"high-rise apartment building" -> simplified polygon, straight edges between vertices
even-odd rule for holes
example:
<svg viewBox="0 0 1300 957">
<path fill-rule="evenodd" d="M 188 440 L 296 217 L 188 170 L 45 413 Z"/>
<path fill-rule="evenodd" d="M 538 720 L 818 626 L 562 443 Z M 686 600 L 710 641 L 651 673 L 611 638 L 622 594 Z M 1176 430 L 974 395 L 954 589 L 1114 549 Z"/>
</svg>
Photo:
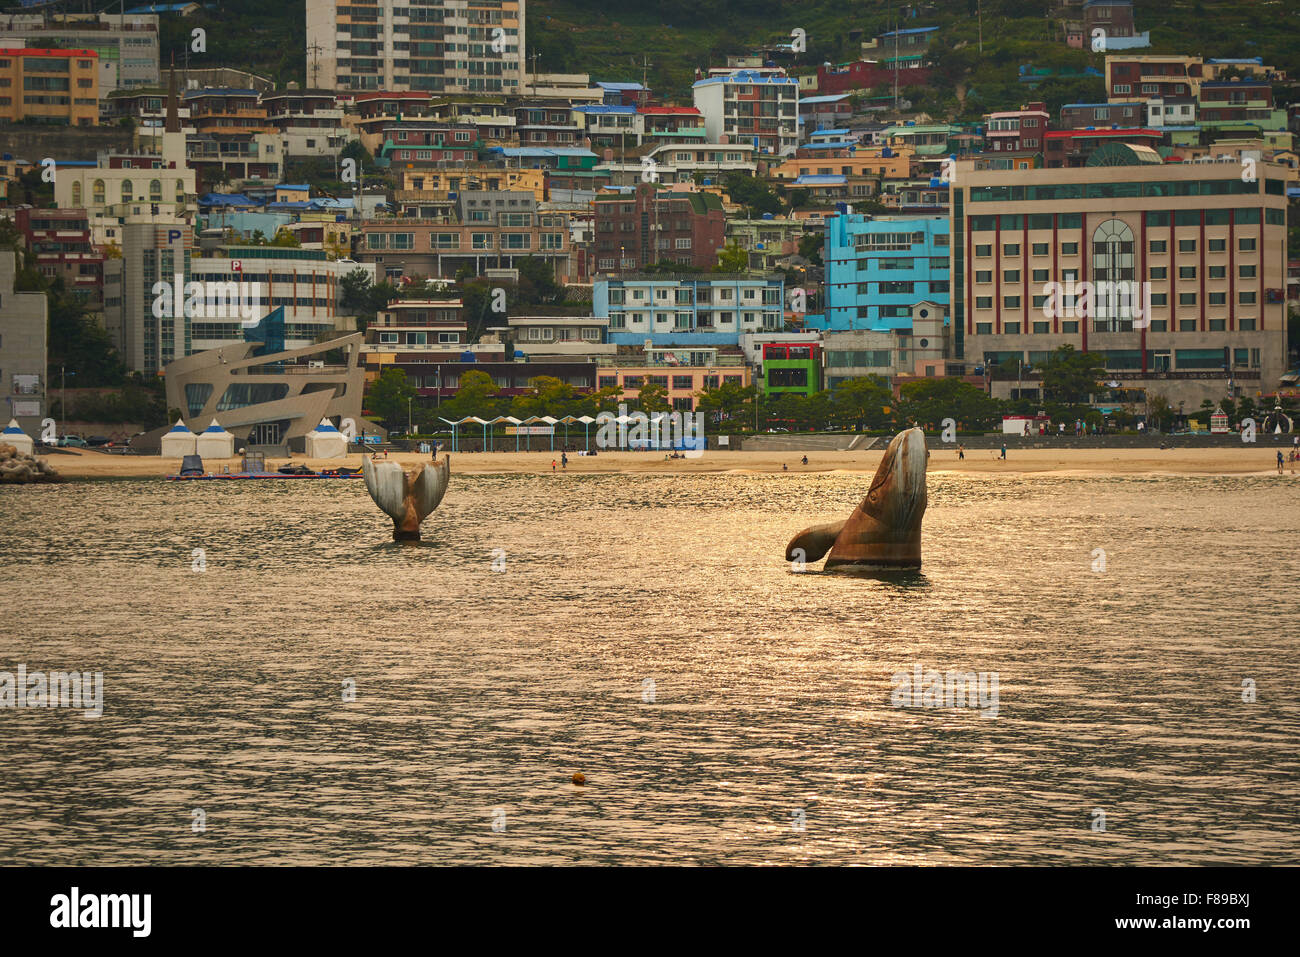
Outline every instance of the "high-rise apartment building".
<svg viewBox="0 0 1300 957">
<path fill-rule="evenodd" d="M 313 88 L 349 90 L 519 94 L 524 80 L 525 0 L 346 0 L 306 0 L 306 44 L 308 84 Z"/>
</svg>

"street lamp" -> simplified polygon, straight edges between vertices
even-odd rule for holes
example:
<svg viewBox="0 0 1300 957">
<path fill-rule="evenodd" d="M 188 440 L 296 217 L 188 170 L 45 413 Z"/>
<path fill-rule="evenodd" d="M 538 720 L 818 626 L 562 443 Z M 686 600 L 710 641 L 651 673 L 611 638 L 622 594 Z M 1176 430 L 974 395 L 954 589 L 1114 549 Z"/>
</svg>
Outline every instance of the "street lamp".
<svg viewBox="0 0 1300 957">
<path fill-rule="evenodd" d="M 67 407 L 66 406 L 66 372 L 65 367 L 61 365 L 60 369 L 61 373 L 61 418 L 63 421 L 63 425 L 60 431 L 62 433 L 66 432 Z M 57 434 L 55 444 L 59 443 Z M 72 373 L 75 378 L 75 371 Z"/>
</svg>

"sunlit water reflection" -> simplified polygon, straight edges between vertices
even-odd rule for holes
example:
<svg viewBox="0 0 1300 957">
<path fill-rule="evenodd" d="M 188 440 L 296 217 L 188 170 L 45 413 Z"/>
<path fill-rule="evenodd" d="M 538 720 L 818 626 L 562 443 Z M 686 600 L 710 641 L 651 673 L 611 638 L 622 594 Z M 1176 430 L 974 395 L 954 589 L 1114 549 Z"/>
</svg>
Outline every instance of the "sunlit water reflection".
<svg viewBox="0 0 1300 957">
<path fill-rule="evenodd" d="M 881 582 L 789 569 L 783 545 L 802 526 L 847 517 L 869 479 L 844 475 L 547 476 L 457 476 L 419 546 L 398 546 L 359 482 L 183 483 L 120 481 L 0 490 L 0 669 L 88 669 L 105 673 L 104 717 L 66 711 L 0 709 L 0 863 L 436 863 L 440 862 L 1295 863 L 1297 851 L 1298 645 L 1289 597 L 1300 572 L 1294 486 L 1259 478 L 931 478 L 922 574 Z M 892 675 L 914 667 L 999 674 L 999 712 L 891 706 Z M 206 572 L 192 572 L 192 549 L 205 549 Z M 1245 678 L 1257 684 L 1257 701 L 1242 702 Z M 355 680 L 356 702 L 342 702 L 343 681 Z M 193 832 L 194 809 L 205 810 L 206 831 Z M 1105 810 L 1106 831 L 1093 831 L 1094 809 Z"/>
</svg>

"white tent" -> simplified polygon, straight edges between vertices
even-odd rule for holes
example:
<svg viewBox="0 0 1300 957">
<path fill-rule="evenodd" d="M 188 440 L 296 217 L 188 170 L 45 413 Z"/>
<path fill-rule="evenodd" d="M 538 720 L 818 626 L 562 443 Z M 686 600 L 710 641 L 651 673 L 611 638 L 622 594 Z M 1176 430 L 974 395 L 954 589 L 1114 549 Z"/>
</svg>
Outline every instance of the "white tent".
<svg viewBox="0 0 1300 957">
<path fill-rule="evenodd" d="M 20 454 L 32 454 L 34 449 L 34 442 L 32 438 L 22 431 L 15 419 L 11 419 L 8 425 L 0 434 L 0 444 L 13 445 Z"/>
<path fill-rule="evenodd" d="M 204 459 L 214 459 L 231 458 L 234 454 L 234 436 L 218 424 L 217 419 L 213 419 L 209 427 L 196 437 L 196 453 Z"/>
<path fill-rule="evenodd" d="M 327 419 L 322 419 L 320 424 L 306 435 L 306 455 L 310 458 L 335 458 L 344 457 L 347 452 L 347 443 L 341 432 Z"/>
<path fill-rule="evenodd" d="M 177 422 L 169 432 L 164 433 L 161 439 L 161 456 L 169 458 L 183 458 L 183 456 L 195 454 L 197 437 L 185 426 L 182 420 L 178 418 Z"/>
</svg>

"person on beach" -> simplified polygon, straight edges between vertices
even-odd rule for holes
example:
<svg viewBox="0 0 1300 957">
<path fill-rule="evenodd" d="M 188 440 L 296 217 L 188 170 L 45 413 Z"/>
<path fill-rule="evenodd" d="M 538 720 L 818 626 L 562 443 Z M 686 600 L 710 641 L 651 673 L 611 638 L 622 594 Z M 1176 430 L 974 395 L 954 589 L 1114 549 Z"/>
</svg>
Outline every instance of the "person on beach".
<svg viewBox="0 0 1300 957">
<path fill-rule="evenodd" d="M 557 464 L 555 460 L 552 460 L 551 467 L 552 465 L 552 471 L 555 472 L 556 470 L 556 464 Z"/>
<path fill-rule="evenodd" d="M 1001 445 L 1000 455 L 999 457 L 1002 461 L 1007 459 L 1005 439 Z"/>
<path fill-rule="evenodd" d="M 1276 458 L 1277 470 L 1278 474 L 1283 474 L 1284 459 L 1280 448 L 1277 452 Z"/>
<path fill-rule="evenodd" d="M 802 458 L 802 463 L 804 466 L 808 465 L 808 459 L 806 455 L 805 454 Z"/>
<path fill-rule="evenodd" d="M 561 465 L 563 469 L 567 470 L 567 453 L 562 452 L 561 461 Z"/>
<path fill-rule="evenodd" d="M 785 463 L 783 463 L 783 471 L 788 471 L 788 465 Z"/>
<path fill-rule="evenodd" d="M 957 449 L 959 457 L 959 460 L 964 460 L 965 456 L 964 455 L 964 446 L 959 444 Z"/>
</svg>

